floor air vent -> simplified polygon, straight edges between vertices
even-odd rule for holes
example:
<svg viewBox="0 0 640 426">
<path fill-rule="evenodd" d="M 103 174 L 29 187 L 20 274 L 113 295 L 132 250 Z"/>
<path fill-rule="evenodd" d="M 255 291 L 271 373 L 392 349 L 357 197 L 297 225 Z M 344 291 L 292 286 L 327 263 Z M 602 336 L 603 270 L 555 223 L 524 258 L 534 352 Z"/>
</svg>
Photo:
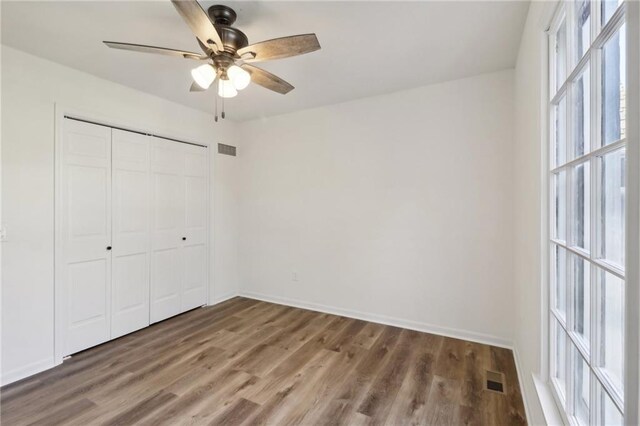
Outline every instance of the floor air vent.
<svg viewBox="0 0 640 426">
<path fill-rule="evenodd" d="M 225 155 L 236 156 L 236 147 L 234 146 L 218 143 L 218 153 L 221 154 Z"/>
<path fill-rule="evenodd" d="M 486 370 L 486 390 L 504 394 L 505 392 L 504 380 L 504 376 L 502 373 Z"/>
</svg>

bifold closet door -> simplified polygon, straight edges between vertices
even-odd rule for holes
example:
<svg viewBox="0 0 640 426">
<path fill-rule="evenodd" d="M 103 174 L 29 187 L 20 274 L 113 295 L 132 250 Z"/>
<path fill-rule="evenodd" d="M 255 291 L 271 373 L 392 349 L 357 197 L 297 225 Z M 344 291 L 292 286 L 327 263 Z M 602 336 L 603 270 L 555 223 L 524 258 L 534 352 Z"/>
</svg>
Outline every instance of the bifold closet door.
<svg viewBox="0 0 640 426">
<path fill-rule="evenodd" d="M 65 119 L 60 163 L 60 206 L 58 211 L 61 215 L 60 229 L 61 258 L 59 264 L 62 289 L 61 306 L 62 325 L 65 329 L 63 347 L 64 355 L 70 354 L 110 340 L 111 223 L 111 128 Z"/>
<path fill-rule="evenodd" d="M 152 201 L 151 222 L 152 226 L 151 261 L 151 322 L 157 322 L 182 312 L 182 302 L 181 298 L 184 263 L 182 249 L 184 233 L 184 208 L 185 202 L 184 179 L 184 161 L 183 144 L 152 137 L 151 146 L 151 191 Z"/>
<path fill-rule="evenodd" d="M 207 290 L 208 274 L 207 270 L 208 212 L 208 152 L 206 148 L 198 146 L 183 144 L 183 148 L 185 163 L 184 181 L 185 205 L 185 225 L 183 247 L 183 257 L 184 261 L 182 303 L 182 311 L 189 310 L 207 303 Z"/>
<path fill-rule="evenodd" d="M 156 322 L 207 303 L 208 182 L 208 153 L 206 148 L 188 144 L 174 142 L 152 137 L 151 146 L 152 205 L 151 222 L 152 226 L 151 273 L 151 322 Z"/>
<path fill-rule="evenodd" d="M 57 263 L 61 287 L 56 308 L 60 310 L 64 355 L 69 355 L 142 328 L 190 309 L 207 304 L 208 204 L 208 152 L 206 148 L 65 118 L 60 156 L 59 206 L 57 213 L 61 215 L 59 237 L 61 253 Z"/>
<path fill-rule="evenodd" d="M 112 216 L 113 225 L 112 274 L 112 327 L 111 338 L 116 338 L 149 325 L 149 280 L 150 258 L 149 254 L 150 244 L 149 210 L 150 198 L 150 137 L 136 133 L 113 129 L 112 134 Z"/>
</svg>

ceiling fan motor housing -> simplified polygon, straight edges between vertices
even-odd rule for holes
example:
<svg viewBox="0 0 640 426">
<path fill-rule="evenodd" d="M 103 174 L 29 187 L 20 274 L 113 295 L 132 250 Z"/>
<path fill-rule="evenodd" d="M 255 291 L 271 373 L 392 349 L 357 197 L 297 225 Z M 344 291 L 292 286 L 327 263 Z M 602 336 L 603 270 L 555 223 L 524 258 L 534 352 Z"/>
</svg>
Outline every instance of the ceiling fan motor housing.
<svg viewBox="0 0 640 426">
<path fill-rule="evenodd" d="M 243 32 L 236 28 L 232 27 L 233 23 L 236 21 L 237 15 L 233 9 L 224 5 L 213 5 L 208 10 L 208 14 L 215 27 L 219 34 L 224 46 L 224 51 L 233 55 L 234 55 L 236 51 L 248 45 L 248 38 Z"/>
</svg>

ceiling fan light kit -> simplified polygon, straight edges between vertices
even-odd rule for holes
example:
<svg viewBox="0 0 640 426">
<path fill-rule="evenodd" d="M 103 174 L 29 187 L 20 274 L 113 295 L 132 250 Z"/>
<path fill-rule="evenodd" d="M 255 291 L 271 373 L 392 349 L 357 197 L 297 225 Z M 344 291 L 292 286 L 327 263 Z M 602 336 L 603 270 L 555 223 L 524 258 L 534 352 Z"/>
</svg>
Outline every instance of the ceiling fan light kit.
<svg viewBox="0 0 640 426">
<path fill-rule="evenodd" d="M 238 66 L 234 65 L 227 70 L 227 74 L 229 78 L 233 83 L 237 90 L 242 90 L 248 86 L 251 81 L 251 77 L 249 73 Z"/>
<path fill-rule="evenodd" d="M 216 71 L 212 64 L 204 64 L 192 69 L 191 73 L 193 80 L 204 90 L 208 89 L 215 79 L 216 77 Z"/>
<path fill-rule="evenodd" d="M 223 98 L 231 98 L 237 96 L 238 92 L 232 81 L 228 80 L 220 79 L 218 86 L 218 95 Z"/>
<path fill-rule="evenodd" d="M 319 50 L 320 46 L 315 34 L 305 34 L 273 39 L 249 45 L 247 36 L 240 30 L 232 26 L 237 17 L 236 12 L 228 6 L 216 5 L 210 7 L 207 14 L 195 0 L 170 0 L 177 11 L 195 35 L 204 54 L 152 46 L 104 41 L 108 47 L 139 52 L 160 54 L 208 62 L 195 68 L 191 72 L 194 83 L 189 91 L 206 91 L 215 81 L 215 121 L 217 122 L 218 96 L 222 98 L 222 110 L 221 117 L 225 119 L 224 98 L 234 97 L 252 82 L 263 87 L 284 95 L 294 89 L 292 85 L 265 70 L 255 66 L 250 63 L 295 56 Z"/>
</svg>

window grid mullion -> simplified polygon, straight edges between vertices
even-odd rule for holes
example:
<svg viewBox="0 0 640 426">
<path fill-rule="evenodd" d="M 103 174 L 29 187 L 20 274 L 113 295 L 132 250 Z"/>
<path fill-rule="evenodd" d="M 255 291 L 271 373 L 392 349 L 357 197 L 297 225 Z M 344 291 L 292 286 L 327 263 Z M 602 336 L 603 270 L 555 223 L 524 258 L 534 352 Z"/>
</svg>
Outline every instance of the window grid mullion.
<svg viewBox="0 0 640 426">
<path fill-rule="evenodd" d="M 565 127 L 564 131 L 565 145 L 565 164 L 572 159 L 573 131 L 572 119 L 573 115 L 573 86 L 571 76 L 574 64 L 574 19 L 575 2 L 569 2 L 566 8 L 565 22 L 566 36 L 565 61 L 566 65 L 565 96 Z M 567 353 L 569 359 L 567 376 L 569 391 L 569 398 L 568 411 L 574 417 L 576 410 L 576 387 L 575 378 L 573 373 L 575 368 L 577 346 L 575 345 L 573 333 L 575 329 L 575 286 L 573 262 L 574 255 L 568 250 L 565 257 L 566 267 L 567 334 L 568 338 Z M 572 203 L 573 179 L 572 168 L 568 166 L 565 172 L 565 235 L 567 246 L 571 246 L 573 241 L 573 228 L 571 219 L 572 211 Z"/>
<path fill-rule="evenodd" d="M 556 321 L 565 332 L 565 356 L 566 380 L 565 409 L 571 423 L 576 422 L 574 397 L 577 385 L 573 379 L 577 353 L 585 359 L 589 370 L 589 412 L 590 424 L 597 421 L 600 408 L 597 399 L 602 391 L 609 396 L 622 413 L 622 402 L 604 373 L 599 368 L 601 360 L 601 331 L 599 325 L 602 320 L 600 310 L 601 286 L 598 268 L 624 279 L 624 272 L 601 260 L 601 237 L 598 232 L 600 215 L 598 201 L 602 193 L 601 182 L 601 156 L 627 145 L 624 139 L 607 146 L 602 146 L 601 117 L 602 46 L 624 25 L 624 5 L 619 7 L 607 23 L 602 27 L 600 2 L 590 1 L 590 35 L 589 46 L 583 57 L 579 57 L 576 49 L 577 14 L 575 2 L 563 2 L 557 11 L 551 38 L 550 61 L 550 106 L 558 105 L 564 96 L 566 108 L 564 112 L 565 124 L 562 135 L 565 139 L 565 159 L 563 164 L 556 164 L 557 130 L 552 133 L 551 163 L 554 167 L 550 172 L 550 194 L 552 199 L 556 187 L 553 177 L 564 171 L 565 234 L 563 242 L 551 237 L 549 241 L 565 250 L 565 265 L 566 315 L 564 324 L 559 313 L 555 309 L 555 303 L 550 303 L 551 325 Z M 590 222 L 589 227 L 590 237 L 588 253 L 573 246 L 576 239 L 572 218 L 575 212 L 573 200 L 576 183 L 573 171 L 580 163 L 589 163 Z M 589 86 L 590 148 L 584 155 L 574 158 L 574 102 L 575 82 L 588 68 L 590 73 Z M 574 333 L 576 309 L 576 285 L 573 265 L 574 259 L 587 260 L 590 289 L 590 315 L 589 350 L 587 354 Z M 565 81 L 560 84 L 556 80 L 558 74 L 556 60 L 557 30 L 564 20 L 565 30 Z M 553 351 L 550 359 L 555 359 L 555 331 L 549 334 L 553 341 L 550 347 Z M 552 207 L 549 211 L 555 229 L 555 214 Z M 555 301 L 555 289 L 551 289 L 551 299 Z M 555 280 L 550 267 L 549 280 Z M 552 123 L 556 126 L 554 113 Z M 551 198 L 551 207 L 556 204 Z"/>
<path fill-rule="evenodd" d="M 601 109 L 600 97 L 601 91 L 601 49 L 591 49 L 590 55 L 591 63 L 590 97 L 591 103 L 590 114 L 591 122 L 590 129 L 591 133 L 590 138 L 593 152 L 602 148 L 600 119 Z M 592 348 L 589 362 L 590 374 L 594 379 L 591 387 L 596 388 L 598 380 L 593 367 L 598 365 L 600 354 L 600 311 L 599 307 L 600 301 L 600 284 L 597 275 L 597 265 L 593 261 L 590 266 L 591 272 L 592 298 L 591 302 L 592 322 L 591 336 L 592 340 Z M 600 170 L 597 151 L 590 159 L 590 167 L 592 175 L 590 184 L 591 198 L 590 208 L 592 236 L 590 242 L 590 259 L 595 260 L 600 256 L 599 249 L 600 236 L 598 231 L 599 209 Z M 596 12 L 592 16 L 592 40 L 596 40 L 600 27 L 600 9 L 597 1 L 592 1 L 592 11 Z M 594 398 L 594 402 L 591 413 L 596 415 L 601 408 Z M 592 396 L 596 393 L 592 391 Z"/>
<path fill-rule="evenodd" d="M 565 91 L 566 87 L 582 70 L 585 59 L 588 56 L 594 51 L 600 50 L 619 29 L 624 23 L 625 19 L 625 9 L 623 4 L 610 19 L 604 28 L 603 26 L 604 31 L 601 31 L 594 36 L 589 47 L 585 53 L 583 58 L 577 62 L 576 67 L 571 69 L 567 68 L 566 72 L 565 81 L 557 87 L 555 71 L 552 77 L 554 85 L 550 85 L 550 91 L 549 96 L 552 103 L 556 103 L 561 96 L 560 94 Z M 555 70 L 555 56 L 550 59 L 550 70 Z M 556 42 L 555 35 L 551 35 L 553 47 Z M 563 22 L 560 18 L 557 22 Z M 557 26 L 554 28 L 557 30 Z"/>
<path fill-rule="evenodd" d="M 603 146 L 594 149 L 590 152 L 571 160 L 564 163 L 550 170 L 551 173 L 555 173 L 567 167 L 582 163 L 586 161 L 592 157 L 600 157 L 614 151 L 618 150 L 626 145 L 626 138 L 621 139 Z"/>
<path fill-rule="evenodd" d="M 565 241 L 552 238 L 551 237 L 550 242 L 561 247 L 565 249 L 569 252 L 585 259 L 604 271 L 607 272 L 616 277 L 624 280 L 625 276 L 624 271 L 602 260 L 595 257 L 590 257 L 590 254 L 579 248 L 567 245 Z"/>
</svg>

